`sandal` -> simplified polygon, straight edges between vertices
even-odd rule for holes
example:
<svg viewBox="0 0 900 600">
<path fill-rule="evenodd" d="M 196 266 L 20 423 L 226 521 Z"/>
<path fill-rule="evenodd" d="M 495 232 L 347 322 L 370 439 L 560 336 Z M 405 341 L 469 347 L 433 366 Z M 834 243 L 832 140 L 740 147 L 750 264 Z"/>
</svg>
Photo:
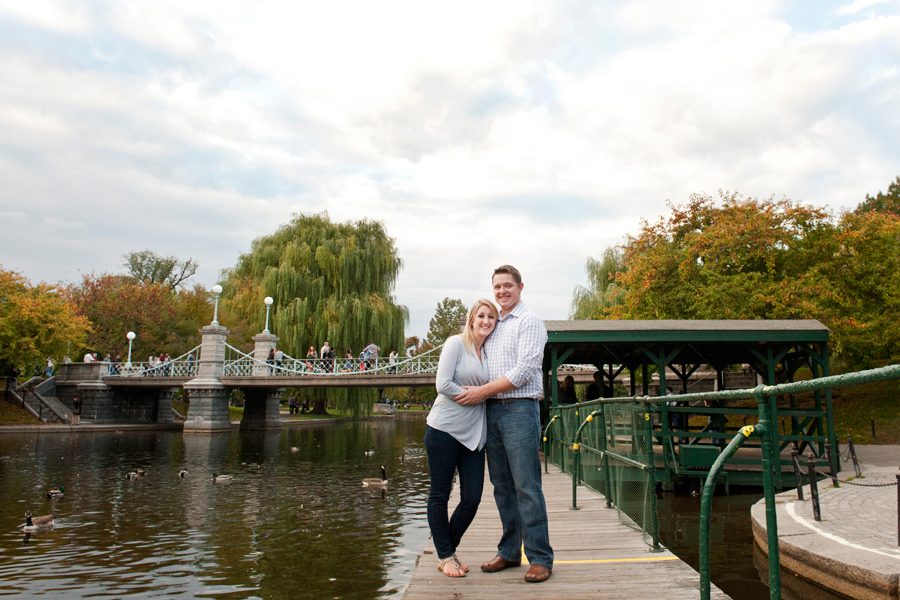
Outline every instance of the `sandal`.
<svg viewBox="0 0 900 600">
<path fill-rule="evenodd" d="M 465 577 L 466 573 L 461 566 L 454 555 L 440 560 L 437 566 L 437 570 L 449 577 Z"/>
<path fill-rule="evenodd" d="M 469 566 L 465 563 L 459 560 L 455 553 L 452 556 L 457 562 L 463 572 L 468 573 L 469 571 Z"/>
</svg>

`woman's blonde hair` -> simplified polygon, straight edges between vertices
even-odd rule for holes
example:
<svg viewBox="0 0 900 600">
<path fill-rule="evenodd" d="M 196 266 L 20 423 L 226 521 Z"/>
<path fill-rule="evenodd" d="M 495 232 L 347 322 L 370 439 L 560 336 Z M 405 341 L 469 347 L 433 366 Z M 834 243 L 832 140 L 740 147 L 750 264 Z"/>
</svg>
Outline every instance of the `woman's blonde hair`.
<svg viewBox="0 0 900 600">
<path fill-rule="evenodd" d="M 499 319 L 499 314 L 497 309 L 493 302 L 487 299 L 483 298 L 476 301 L 470 309 L 461 333 L 463 344 L 470 353 L 475 353 L 475 339 L 472 331 L 472 327 L 476 314 L 481 306 L 488 306 L 496 319 Z"/>
</svg>

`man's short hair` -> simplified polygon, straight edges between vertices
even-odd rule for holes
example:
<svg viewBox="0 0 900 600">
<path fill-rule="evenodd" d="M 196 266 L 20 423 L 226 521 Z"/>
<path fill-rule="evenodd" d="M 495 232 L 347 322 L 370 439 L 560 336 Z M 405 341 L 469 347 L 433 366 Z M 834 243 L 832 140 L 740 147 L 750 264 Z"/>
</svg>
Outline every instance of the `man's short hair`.
<svg viewBox="0 0 900 600">
<path fill-rule="evenodd" d="M 522 278 L 520 272 L 514 267 L 510 265 L 501 265 L 494 270 L 492 277 L 501 274 L 508 274 L 512 276 L 517 285 L 522 283 Z"/>
</svg>

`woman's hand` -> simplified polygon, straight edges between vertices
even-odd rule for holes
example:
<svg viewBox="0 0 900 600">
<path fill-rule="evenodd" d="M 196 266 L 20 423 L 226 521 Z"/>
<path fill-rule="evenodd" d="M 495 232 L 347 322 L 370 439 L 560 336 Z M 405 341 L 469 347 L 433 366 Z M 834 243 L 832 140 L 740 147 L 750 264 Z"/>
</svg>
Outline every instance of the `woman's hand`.
<svg viewBox="0 0 900 600">
<path fill-rule="evenodd" d="M 463 392 L 456 396 L 455 400 L 458 404 L 466 406 L 476 405 L 485 401 L 487 396 L 484 392 L 484 386 L 463 386 Z"/>
</svg>

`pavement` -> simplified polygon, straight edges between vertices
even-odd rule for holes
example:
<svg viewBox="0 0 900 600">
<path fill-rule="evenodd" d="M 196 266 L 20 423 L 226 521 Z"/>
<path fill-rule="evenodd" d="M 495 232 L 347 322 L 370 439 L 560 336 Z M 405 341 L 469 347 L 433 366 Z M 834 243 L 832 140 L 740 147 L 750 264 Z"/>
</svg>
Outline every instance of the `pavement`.
<svg viewBox="0 0 900 600">
<path fill-rule="evenodd" d="M 796 489 L 775 495 L 781 568 L 849 598 L 900 599 L 900 532 L 898 528 L 899 503 L 897 476 L 900 472 L 900 445 L 856 446 L 863 476 L 857 479 L 851 461 L 842 462 L 839 487 L 833 487 L 830 479 L 818 481 L 821 521 L 815 521 L 809 486 L 804 487 L 804 501 L 798 500 Z M 765 502 L 761 500 L 751 508 L 754 537 L 762 550 L 766 552 Z"/>
</svg>

